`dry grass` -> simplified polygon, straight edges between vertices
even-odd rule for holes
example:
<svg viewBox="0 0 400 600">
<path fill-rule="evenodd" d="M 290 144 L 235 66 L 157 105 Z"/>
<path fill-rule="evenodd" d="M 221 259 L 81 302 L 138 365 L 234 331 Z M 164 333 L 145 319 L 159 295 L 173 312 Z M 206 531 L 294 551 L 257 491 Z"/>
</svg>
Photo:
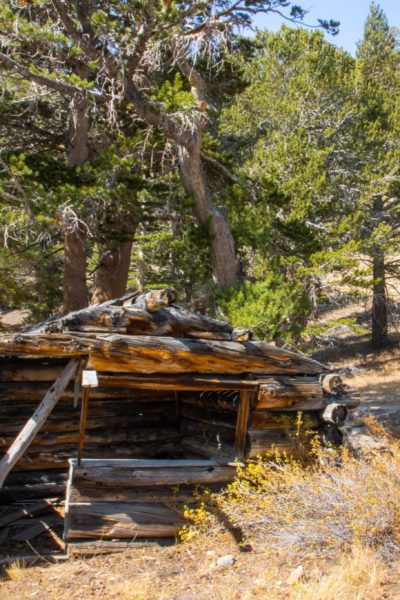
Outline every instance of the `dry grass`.
<svg viewBox="0 0 400 600">
<path fill-rule="evenodd" d="M 301 581 L 288 593 L 289 600 L 376 600 L 384 597 L 385 588 L 388 581 L 389 571 L 383 560 L 373 548 L 354 546 L 350 554 L 342 556 L 340 560 L 333 566 L 330 572 L 321 576 Z"/>
<path fill-rule="evenodd" d="M 16 581 L 20 581 L 25 576 L 26 572 L 26 566 L 24 562 L 16 561 L 6 567 L 5 572 L 7 576 L 10 580 Z"/>
<path fill-rule="evenodd" d="M 261 462 L 246 469 L 227 493 L 212 498 L 211 511 L 205 507 L 199 511 L 192 530 L 192 540 L 167 548 L 136 549 L 117 555 L 72 560 L 67 563 L 25 568 L 21 565 L 11 565 L 5 573 L 0 592 L 1 600 L 29 599 L 46 600 L 116 599 L 121 600 L 259 600 L 267 598 L 274 600 L 376 600 L 400 597 L 400 528 L 400 452 L 397 442 L 385 438 L 386 452 L 371 453 L 359 459 L 347 454 L 325 457 L 321 466 L 304 467 L 292 460 L 272 463 Z M 221 524 L 221 513 L 235 528 L 240 527 L 247 543 L 252 545 L 251 551 L 240 551 L 241 546 Z M 218 558 L 228 554 L 234 556 L 234 564 L 225 568 L 218 566 Z M 372 421 L 375 432 L 382 435 L 382 430 Z"/>
</svg>

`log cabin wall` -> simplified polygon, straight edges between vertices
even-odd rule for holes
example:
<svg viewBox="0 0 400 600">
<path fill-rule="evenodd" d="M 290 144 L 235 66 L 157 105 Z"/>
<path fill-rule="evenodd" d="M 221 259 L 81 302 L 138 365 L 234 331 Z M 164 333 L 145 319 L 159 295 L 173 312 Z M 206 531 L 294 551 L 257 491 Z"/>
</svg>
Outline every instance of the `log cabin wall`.
<svg viewBox="0 0 400 600">
<path fill-rule="evenodd" d="M 210 458 L 221 461 L 231 461 L 234 457 L 235 433 L 240 393 L 235 391 L 206 391 L 202 392 L 180 392 L 180 429 L 183 434 L 182 446 L 190 453 L 194 455 Z"/>
<path fill-rule="evenodd" d="M 90 406 L 85 439 L 84 456 L 88 458 L 182 458 L 185 452 L 181 444 L 183 436 L 179 429 L 176 397 L 175 392 L 166 390 L 145 390 L 100 387 L 91 389 Z M 5 485 L 0 491 L 0 500 L 5 502 L 21 497 L 21 492 L 28 498 L 30 494 L 34 497 L 58 494 L 63 491 L 68 468 L 68 460 L 77 455 L 81 402 L 75 396 L 74 383 L 70 383 L 39 433 L 7 479 Z M 67 361 L 62 359 L 14 359 L 3 359 L 0 363 L 0 455 L 6 451 L 32 414 L 47 391 L 64 368 Z"/>
</svg>

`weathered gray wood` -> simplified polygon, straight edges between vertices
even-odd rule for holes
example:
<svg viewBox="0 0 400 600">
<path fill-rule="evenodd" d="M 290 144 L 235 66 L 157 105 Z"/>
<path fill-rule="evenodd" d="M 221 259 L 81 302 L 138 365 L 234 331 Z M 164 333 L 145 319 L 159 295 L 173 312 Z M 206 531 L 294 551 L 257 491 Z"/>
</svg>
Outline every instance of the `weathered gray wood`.
<svg viewBox="0 0 400 600">
<path fill-rule="evenodd" d="M 249 428 L 255 430 L 260 429 L 276 429 L 280 427 L 291 429 L 297 427 L 297 414 L 295 411 L 289 412 L 288 410 L 285 414 L 281 412 L 257 410 L 252 412 L 250 421 Z M 316 428 L 321 425 L 321 419 L 318 413 L 313 414 L 309 413 L 303 415 L 303 418 L 308 427 Z"/>
<path fill-rule="evenodd" d="M 58 524 L 61 525 L 63 521 L 59 515 L 50 515 L 37 522 L 32 525 L 25 528 L 21 531 L 13 535 L 12 539 L 16 541 L 28 541 L 37 537 L 43 533 L 50 530 L 53 526 Z M 29 525 L 29 520 L 26 524 Z"/>
<path fill-rule="evenodd" d="M 219 483 L 215 484 L 208 484 L 203 487 L 197 484 L 161 486 L 155 485 L 137 488 L 128 488 L 111 486 L 107 486 L 107 481 L 101 486 L 86 486 L 79 482 L 74 482 L 70 485 L 68 494 L 70 502 L 90 502 L 94 501 L 133 502 L 158 503 L 169 505 L 174 505 L 177 503 L 186 503 L 195 501 L 201 501 L 203 498 L 202 489 L 206 489 L 213 492 L 219 491 L 223 485 Z"/>
<path fill-rule="evenodd" d="M 73 378 L 79 365 L 78 361 L 73 359 L 67 365 L 60 376 L 49 390 L 36 410 L 31 418 L 26 424 L 0 462 L 0 486 L 1 488 L 6 477 L 13 467 L 23 455 L 55 406 L 67 385 Z"/>
<path fill-rule="evenodd" d="M 89 355 L 88 367 L 100 371 L 143 373 L 219 373 L 231 374 L 254 373 L 263 374 L 274 373 L 319 374 L 324 369 L 322 365 L 304 356 L 259 341 L 239 342 L 210 341 L 167 337 L 157 338 L 149 336 L 97 335 L 93 337 L 84 337 L 80 334 L 41 334 L 19 334 L 15 336 L 4 336 L 0 338 L 0 354 L 21 356 L 30 354 L 56 357 Z"/>
<path fill-rule="evenodd" d="M 258 388 L 258 382 L 256 379 L 248 380 L 238 378 L 219 376 L 181 375 L 169 376 L 171 375 L 157 376 L 153 375 L 149 376 L 126 374 L 121 373 L 117 375 L 99 375 L 99 385 L 105 388 L 109 387 L 114 388 L 123 387 L 124 389 L 173 390 L 183 391 L 224 390 L 244 390 L 242 389 L 254 390 Z"/>
<path fill-rule="evenodd" d="M 43 500 L 36 503 L 29 507 L 25 508 L 21 508 L 17 510 L 7 514 L 0 516 L 0 527 L 4 527 L 4 526 L 14 522 L 23 517 L 28 516 L 36 515 L 46 511 L 52 506 L 52 502 L 48 500 Z"/>
<path fill-rule="evenodd" d="M 98 371 L 107 371 L 114 372 L 129 371 L 135 373 L 212 373 L 221 372 L 227 374 L 256 373 L 302 373 L 309 374 L 322 372 L 322 365 L 308 358 L 259 341 L 238 343 L 169 338 L 153 338 L 149 336 L 98 336 L 91 349 L 88 366 Z"/>
<path fill-rule="evenodd" d="M 253 393 L 246 391 L 242 391 L 240 395 L 240 399 L 237 416 L 236 428 L 235 435 L 234 454 L 239 460 L 243 459 L 246 453 L 247 439 L 247 431 L 251 405 L 251 401 L 255 398 Z"/>
<path fill-rule="evenodd" d="M 322 409 L 326 403 L 323 398 L 322 387 L 318 379 L 314 377 L 275 377 L 260 380 L 260 385 L 258 399 L 255 409 L 278 409 L 294 407 L 298 410 Z"/>
<path fill-rule="evenodd" d="M 133 539 L 128 541 L 124 540 L 82 540 L 70 541 L 67 546 L 68 557 L 81 556 L 86 556 L 119 552 L 151 547 L 158 547 L 169 546 L 175 543 L 175 536 L 171 537 L 161 538 L 141 538 Z"/>
<path fill-rule="evenodd" d="M 328 394 L 337 394 L 343 391 L 343 382 L 340 376 L 334 373 L 330 373 L 322 378 L 322 383 L 321 381 L 322 387 L 324 392 Z"/>
<path fill-rule="evenodd" d="M 321 416 L 322 420 L 328 423 L 338 425 L 343 424 L 348 414 L 348 410 L 346 405 L 342 403 L 333 403 L 327 405 L 325 409 L 321 412 Z"/>
<path fill-rule="evenodd" d="M 146 514 L 139 508 L 135 509 L 135 505 L 129 504 L 121 508 L 117 507 L 113 508 L 112 503 L 105 509 L 99 505 L 94 505 L 90 507 L 85 503 L 79 507 L 75 505 L 70 507 L 70 521 L 68 530 L 65 537 L 66 541 L 82 538 L 96 538 L 105 539 L 126 538 L 131 539 L 141 537 L 174 537 L 184 525 L 184 519 L 174 511 L 165 507 L 169 514 L 164 516 L 160 508 L 151 508 L 151 512 Z"/>
<path fill-rule="evenodd" d="M 148 468 L 144 467 L 131 467 L 123 465 L 88 466 L 83 463 L 81 467 L 75 467 L 73 480 L 76 482 L 81 482 L 88 486 L 102 485 L 105 480 L 111 485 L 135 488 L 143 486 L 154 485 L 206 484 L 211 483 L 225 482 L 233 479 L 235 475 L 235 468 L 228 466 L 197 466 L 167 467 L 165 466 Z"/>
</svg>

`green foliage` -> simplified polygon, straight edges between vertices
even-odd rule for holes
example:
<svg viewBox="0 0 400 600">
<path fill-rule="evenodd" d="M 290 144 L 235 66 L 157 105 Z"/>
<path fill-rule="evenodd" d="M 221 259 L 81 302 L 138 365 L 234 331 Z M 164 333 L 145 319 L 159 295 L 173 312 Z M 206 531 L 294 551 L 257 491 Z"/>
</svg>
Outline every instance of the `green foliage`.
<svg viewBox="0 0 400 600">
<path fill-rule="evenodd" d="M 223 317 L 237 327 L 252 328 L 256 336 L 262 339 L 290 342 L 298 338 L 306 323 L 305 317 L 308 313 L 309 307 L 300 282 L 289 283 L 285 282 L 282 276 L 271 274 L 264 279 L 256 282 L 247 281 L 242 285 L 225 292 L 217 294 L 216 300 Z"/>
</svg>

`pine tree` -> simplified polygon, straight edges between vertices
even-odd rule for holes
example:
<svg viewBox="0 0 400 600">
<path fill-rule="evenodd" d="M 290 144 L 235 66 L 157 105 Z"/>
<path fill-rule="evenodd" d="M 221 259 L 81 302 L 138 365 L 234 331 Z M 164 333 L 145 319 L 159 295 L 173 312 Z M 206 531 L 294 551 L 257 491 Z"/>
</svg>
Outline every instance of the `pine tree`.
<svg viewBox="0 0 400 600">
<path fill-rule="evenodd" d="M 54 0 L 50 2 L 25 2 L 2 7 L 0 14 L 2 33 L 2 48 L 0 59 L 2 67 L 15 75 L 68 98 L 71 103 L 73 138 L 87 128 L 87 115 L 90 110 L 92 118 L 109 119 L 117 123 L 123 114 L 131 123 L 138 120 L 161 133 L 167 142 L 173 145 L 183 185 L 188 195 L 193 197 L 194 213 L 200 225 L 208 230 L 213 277 L 219 285 L 228 286 L 236 281 L 236 261 L 234 241 L 226 215 L 215 204 L 204 168 L 202 155 L 204 132 L 208 122 L 208 100 L 204 77 L 198 66 L 198 57 L 208 55 L 212 64 L 214 51 L 234 36 L 236 28 L 249 26 L 255 14 L 285 10 L 289 19 L 299 22 L 306 14 L 300 7 L 284 0 L 207 2 L 196 0 L 191 2 L 154 0 L 134 2 L 101 2 Z M 176 107 L 159 98 L 159 89 L 171 82 L 175 72 L 179 72 L 191 97 L 190 103 Z M 71 159 L 75 164 L 82 161 L 87 153 L 83 139 L 78 143 L 77 137 L 71 148 Z M 338 23 L 320 21 L 320 25 L 335 32 Z M 76 238 L 84 234 L 75 230 Z M 74 248 L 78 253 L 79 238 Z"/>
<path fill-rule="evenodd" d="M 396 40 L 383 11 L 377 4 L 372 2 L 364 30 L 364 35 L 357 52 L 356 96 L 358 117 L 354 143 L 359 160 L 359 170 L 357 180 L 360 195 L 359 204 L 364 217 L 359 232 L 361 249 L 370 259 L 372 266 L 372 344 L 374 348 L 382 348 L 388 342 L 388 303 L 387 280 L 388 275 L 398 277 L 398 261 L 393 257 L 397 252 L 400 230 L 399 194 L 400 190 L 400 138 L 399 115 L 400 90 L 399 83 L 400 55 L 396 47 Z"/>
</svg>

